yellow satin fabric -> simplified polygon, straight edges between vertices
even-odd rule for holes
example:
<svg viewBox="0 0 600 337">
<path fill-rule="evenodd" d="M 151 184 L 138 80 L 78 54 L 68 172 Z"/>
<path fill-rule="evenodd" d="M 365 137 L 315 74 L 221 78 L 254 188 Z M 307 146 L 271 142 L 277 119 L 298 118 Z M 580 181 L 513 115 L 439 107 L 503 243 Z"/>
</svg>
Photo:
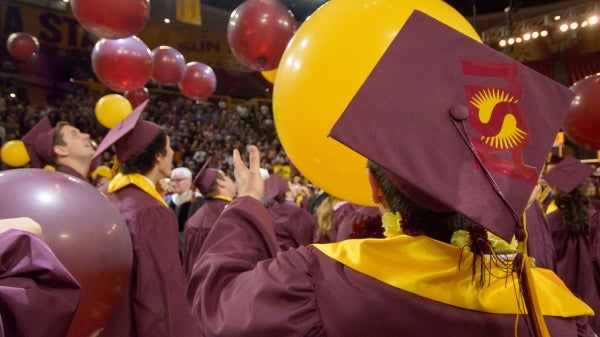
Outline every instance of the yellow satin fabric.
<svg viewBox="0 0 600 337">
<path fill-rule="evenodd" d="M 229 197 L 222 195 L 215 195 L 210 198 L 212 199 L 217 199 L 229 202 L 231 202 L 233 199 Z"/>
<path fill-rule="evenodd" d="M 473 254 L 455 247 L 424 236 L 414 236 L 400 235 L 392 238 L 382 239 L 358 239 L 329 244 L 315 244 L 311 245 L 326 255 L 355 270 L 395 287 L 435 301 L 459 307 L 482 312 L 502 314 L 522 314 L 526 312 L 525 306 L 521 299 L 519 284 L 515 273 L 510 275 L 505 271 L 492 264 L 488 264 L 493 276 L 482 288 L 478 286 L 472 276 L 472 268 Z M 572 294 L 563 283 L 552 271 L 541 268 L 532 268 L 531 273 L 543 315 L 565 317 L 569 317 L 594 314 L 591 308 Z"/>
<path fill-rule="evenodd" d="M 135 173 L 131 174 L 126 174 L 118 173 L 110 182 L 107 190 L 109 193 L 113 193 L 131 184 L 135 185 L 148 194 L 154 198 L 159 201 L 166 207 L 169 207 L 165 201 L 155 188 L 143 175 Z"/>
</svg>

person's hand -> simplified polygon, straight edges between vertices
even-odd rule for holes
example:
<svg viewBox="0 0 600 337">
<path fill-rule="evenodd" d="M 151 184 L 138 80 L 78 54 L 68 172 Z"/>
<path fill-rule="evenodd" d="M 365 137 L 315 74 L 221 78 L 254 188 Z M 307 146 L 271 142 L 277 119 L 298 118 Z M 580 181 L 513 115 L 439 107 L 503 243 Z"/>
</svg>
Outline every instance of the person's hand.
<svg viewBox="0 0 600 337">
<path fill-rule="evenodd" d="M 244 163 L 238 150 L 234 149 L 233 156 L 234 172 L 236 180 L 238 195 L 238 197 L 243 196 L 249 196 L 261 202 L 264 192 L 264 183 L 260 171 L 260 154 L 258 149 L 255 145 L 248 146 L 249 156 L 249 169 Z"/>
<path fill-rule="evenodd" d="M 15 229 L 30 232 L 37 235 L 41 237 L 42 235 L 42 229 L 40 225 L 32 219 L 27 217 L 19 217 L 21 218 L 16 218 L 0 219 L 0 233 L 4 232 L 10 229 Z"/>
</svg>

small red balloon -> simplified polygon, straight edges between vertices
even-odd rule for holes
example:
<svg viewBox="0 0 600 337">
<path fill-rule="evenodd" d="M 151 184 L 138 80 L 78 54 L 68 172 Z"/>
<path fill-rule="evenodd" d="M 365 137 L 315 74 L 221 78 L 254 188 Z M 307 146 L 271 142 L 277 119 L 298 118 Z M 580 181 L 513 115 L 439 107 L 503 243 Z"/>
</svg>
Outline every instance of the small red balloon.
<svg viewBox="0 0 600 337">
<path fill-rule="evenodd" d="M 14 192 L 0 204 L 0 218 L 28 217 L 39 223 L 42 228 L 43 239 L 66 268 L 79 283 L 82 289 L 81 301 L 66 336 L 90 336 L 103 327 L 106 320 L 113 311 L 129 283 L 132 263 L 132 246 L 129 231 L 121 214 L 104 196 L 89 183 L 59 172 L 25 168 L 5 171 L 0 176 L 0 190 Z"/>
<path fill-rule="evenodd" d="M 280 60 L 287 45 L 296 30 L 296 22 L 291 12 L 277 0 L 247 0 L 239 6 L 231 13 L 227 29 L 227 37 L 229 45 L 234 55 L 239 62 L 255 71 L 271 70 L 277 68 Z"/>
<path fill-rule="evenodd" d="M 147 0 L 71 0 L 70 2 L 73 13 L 83 28 L 89 32 L 101 38 L 114 39 L 124 38 L 135 35 L 142 30 L 148 19 L 149 5 Z"/>
<path fill-rule="evenodd" d="M 149 92 L 147 88 L 144 87 L 142 88 L 131 91 L 126 91 L 123 96 L 128 99 L 134 109 L 138 106 L 144 102 L 149 99 Z"/>
<path fill-rule="evenodd" d="M 110 39 L 102 39 L 97 42 L 93 49 L 91 59 L 94 72 L 100 81 L 109 88 L 117 92 L 131 91 L 142 88 L 150 80 L 152 72 L 152 65 L 151 52 L 144 42 L 135 36 L 114 40 Z"/>
<path fill-rule="evenodd" d="M 27 33 L 23 32 L 18 32 L 10 34 L 7 40 L 7 49 L 10 54 L 15 58 L 24 61 L 30 59 L 33 55 L 39 51 L 39 41 L 33 36 Z"/>
<path fill-rule="evenodd" d="M 568 138 L 576 144 L 584 148 L 595 150 L 600 150 L 600 73 L 589 76 L 573 85 L 571 89 L 576 95 L 572 102 L 568 113 L 563 123 L 563 130 Z"/>
<path fill-rule="evenodd" d="M 209 66 L 200 62 L 191 62 L 187 64 L 185 73 L 178 85 L 181 92 L 188 98 L 196 100 L 204 100 L 213 94 L 216 89 L 216 76 L 212 68 Z"/>
<path fill-rule="evenodd" d="M 160 46 L 152 50 L 151 56 L 152 58 L 152 77 L 157 83 L 165 85 L 176 85 L 181 79 L 186 69 L 186 63 L 183 55 L 177 50 L 169 46 Z"/>
</svg>

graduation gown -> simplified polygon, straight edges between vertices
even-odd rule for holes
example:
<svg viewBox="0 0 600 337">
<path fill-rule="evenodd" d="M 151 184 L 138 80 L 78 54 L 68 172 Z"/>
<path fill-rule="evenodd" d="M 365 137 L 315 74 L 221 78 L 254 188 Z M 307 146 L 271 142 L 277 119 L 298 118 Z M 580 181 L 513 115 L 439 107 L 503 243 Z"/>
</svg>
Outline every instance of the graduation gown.
<svg viewBox="0 0 600 337">
<path fill-rule="evenodd" d="M 78 172 L 71 168 L 71 167 L 63 165 L 59 165 L 56 167 L 56 171 L 59 172 L 60 172 L 73 176 L 89 183 L 90 182 L 89 178 L 83 176 Z"/>
<path fill-rule="evenodd" d="M 560 210 L 554 211 L 548 215 L 548 222 L 552 231 L 553 238 L 557 259 L 557 273 L 571 290 L 595 310 L 596 316 L 590 319 L 590 324 L 596 333 L 600 335 L 600 275 L 598 267 L 600 254 L 600 222 L 600 213 L 590 206 L 589 215 L 589 230 L 588 234 L 580 234 L 572 232 L 564 222 Z"/>
<path fill-rule="evenodd" d="M 539 267 L 550 269 L 556 272 L 557 259 L 551 232 L 545 214 L 541 205 L 538 201 L 534 201 L 532 205 L 526 210 L 526 219 L 528 235 L 528 239 L 527 243 L 528 247 L 528 255 L 535 258 L 535 265 Z"/>
<path fill-rule="evenodd" d="M 365 221 L 370 218 L 380 215 L 380 210 L 376 207 L 360 206 L 347 215 L 341 221 L 337 234 L 336 241 L 342 241 L 348 239 L 350 234 L 353 232 L 354 226 L 356 224 Z"/>
<path fill-rule="evenodd" d="M 316 217 L 292 201 L 284 201 L 286 202 L 272 204 L 269 208 L 278 245 L 281 250 L 286 250 L 290 248 L 296 248 L 302 245 L 308 245 L 314 242 L 314 238 L 317 225 Z"/>
<path fill-rule="evenodd" d="M 12 229 L 0 234 L 0 336 L 53 337 L 64 337 L 67 332 L 80 301 L 81 291 L 78 283 L 59 261 L 42 239 L 31 233 Z"/>
<path fill-rule="evenodd" d="M 228 200 L 212 199 L 206 199 L 205 203 L 185 222 L 184 237 L 183 266 L 187 275 L 189 276 L 201 248 L 209 232 L 224 209 L 229 204 Z"/>
<path fill-rule="evenodd" d="M 193 318 L 185 298 L 185 290 L 187 279 L 181 264 L 177 244 L 177 219 L 170 208 L 134 185 L 129 185 L 113 193 L 107 193 L 108 197 L 123 215 L 131 235 L 133 250 L 133 263 L 130 283 L 115 311 L 108 320 L 101 336 L 114 337 L 196 337 L 200 335 L 198 324 Z"/>
<path fill-rule="evenodd" d="M 249 197 L 238 197 L 224 212 L 207 238 L 193 271 L 188 290 L 188 297 L 194 313 L 200 320 L 206 336 L 259 336 L 263 337 L 298 336 L 462 336 L 513 336 L 516 314 L 500 312 L 518 310 L 516 304 L 508 305 L 504 302 L 516 301 L 512 277 L 497 279 L 488 287 L 474 289 L 470 268 L 458 269 L 459 262 L 469 264 L 469 253 L 460 258 L 461 249 L 424 237 L 402 236 L 390 239 L 347 240 L 339 243 L 309 246 L 278 253 L 274 234 L 268 214 L 258 201 Z M 532 278 L 547 281 L 541 295 L 549 297 L 551 309 L 545 302 L 546 320 L 553 336 L 579 336 L 575 318 L 549 316 L 560 314 L 572 315 L 571 308 L 577 308 L 576 314 L 592 312 L 587 306 L 572 296 L 552 272 L 538 268 Z M 380 265 L 395 249 L 403 249 L 404 242 L 411 245 L 405 251 L 411 255 L 394 258 L 395 264 L 384 268 Z M 427 297 L 427 292 L 432 289 L 447 301 L 467 302 L 476 308 L 463 308 Z M 441 258 L 433 264 L 423 265 L 421 255 L 414 250 L 424 245 L 429 255 L 439 254 Z M 396 279 L 392 285 L 357 269 L 370 266 L 370 272 L 382 271 Z M 518 337 L 531 336 L 523 318 L 519 315 Z M 357 255 L 359 264 L 351 266 L 354 260 L 344 255 Z M 404 290 L 398 285 L 406 282 L 415 289 Z M 458 275 L 465 276 L 463 282 L 452 281 Z M 451 267 L 437 270 L 447 261 Z M 423 266 L 427 266 L 433 272 L 425 273 Z M 332 257 L 337 255 L 344 263 Z M 496 311 L 501 313 L 485 312 L 481 310 Z"/>
</svg>

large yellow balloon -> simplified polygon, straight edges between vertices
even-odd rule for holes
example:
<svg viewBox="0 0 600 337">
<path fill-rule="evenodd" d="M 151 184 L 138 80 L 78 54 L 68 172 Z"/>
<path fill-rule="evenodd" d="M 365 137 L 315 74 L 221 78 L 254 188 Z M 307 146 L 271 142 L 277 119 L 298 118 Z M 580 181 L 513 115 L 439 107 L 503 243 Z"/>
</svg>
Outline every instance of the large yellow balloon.
<svg viewBox="0 0 600 337">
<path fill-rule="evenodd" d="M 109 94 L 100 98 L 97 102 L 95 108 L 95 114 L 97 119 L 100 124 L 108 128 L 112 128 L 128 115 L 130 114 L 133 108 L 128 99 L 121 95 L 117 94 Z"/>
<path fill-rule="evenodd" d="M 0 156 L 4 164 L 11 167 L 21 167 L 27 164 L 30 160 L 27 150 L 23 141 L 19 140 L 13 140 L 4 144 L 0 150 Z"/>
<path fill-rule="evenodd" d="M 477 33 L 465 18 L 442 0 L 331 0 L 323 5 L 304 22 L 293 36 L 278 66 L 273 99 L 274 119 L 279 138 L 293 164 L 311 181 L 332 195 L 358 204 L 372 205 L 370 188 L 367 177 L 366 159 L 328 136 L 330 130 L 415 8 L 473 38 L 479 40 Z M 397 82 L 398 90 L 410 85 L 399 78 Z M 400 146 L 400 144 L 381 144 L 381 146 Z M 432 55 L 432 57 L 443 57 L 443 55 Z M 417 99 L 427 100 L 425 96 Z"/>
</svg>

